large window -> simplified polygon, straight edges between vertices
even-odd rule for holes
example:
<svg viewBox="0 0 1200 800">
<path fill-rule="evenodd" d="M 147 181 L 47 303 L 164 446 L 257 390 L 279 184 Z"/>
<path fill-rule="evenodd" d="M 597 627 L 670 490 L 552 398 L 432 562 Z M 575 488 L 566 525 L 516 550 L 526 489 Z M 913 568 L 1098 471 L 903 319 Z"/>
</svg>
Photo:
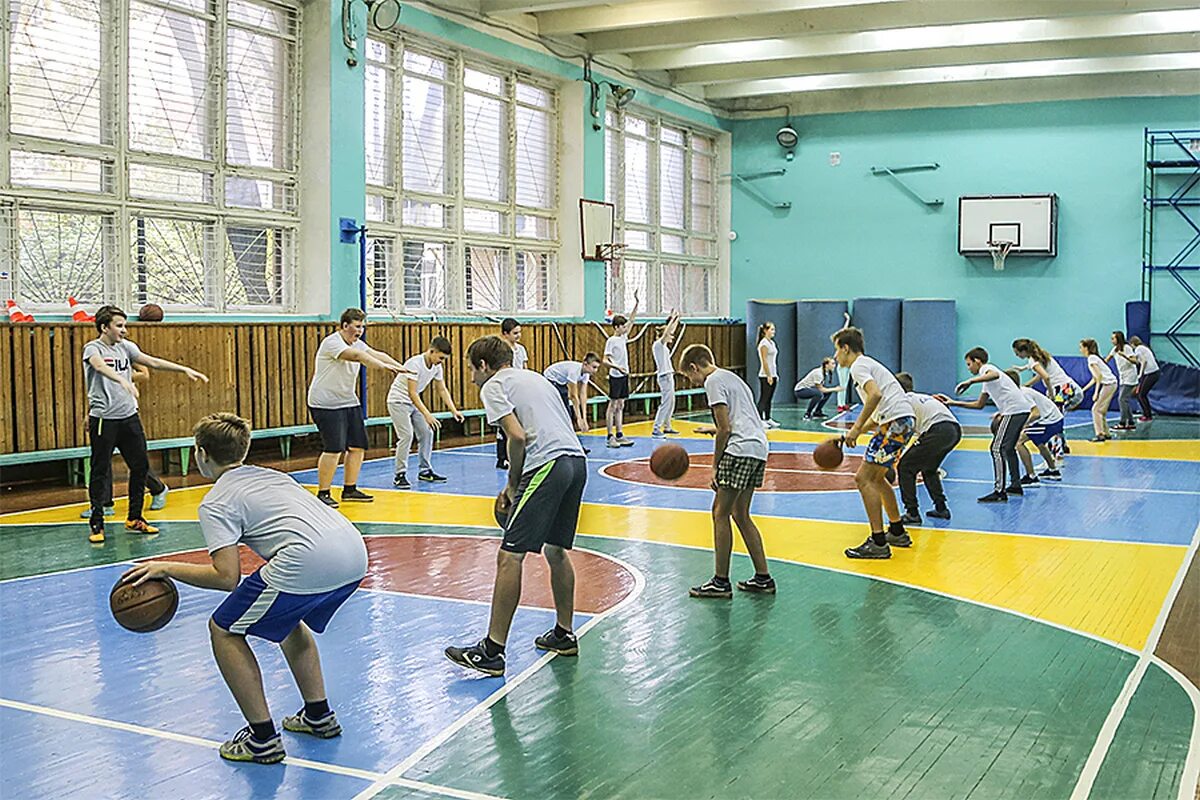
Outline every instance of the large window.
<svg viewBox="0 0 1200 800">
<path fill-rule="evenodd" d="M 292 309 L 297 200 L 296 188 L 299 6 L 266 0 L 0 0 L 8 36 L 0 67 L 7 80 L 7 103 L 0 102 L 0 270 L 10 273 L 15 297 L 28 306 L 65 310 L 66 298 L 133 305 L 151 302 L 178 309 L 283 311 Z"/>
<path fill-rule="evenodd" d="M 551 87 L 523 73 L 403 39 L 368 42 L 366 125 L 368 211 L 372 308 L 395 314 L 446 311 L 486 315 L 501 312 L 552 313 L 558 310 L 557 141 L 557 93 Z"/>
<path fill-rule="evenodd" d="M 606 199 L 616 205 L 616 239 L 628 245 L 622 261 L 610 263 L 607 279 L 607 307 L 620 312 L 631 308 L 636 291 L 642 299 L 642 308 L 652 313 L 666 314 L 675 309 L 692 316 L 716 315 L 718 250 L 716 236 L 716 142 L 713 136 L 667 119 L 631 110 L 609 111 L 606 116 Z"/>
</svg>

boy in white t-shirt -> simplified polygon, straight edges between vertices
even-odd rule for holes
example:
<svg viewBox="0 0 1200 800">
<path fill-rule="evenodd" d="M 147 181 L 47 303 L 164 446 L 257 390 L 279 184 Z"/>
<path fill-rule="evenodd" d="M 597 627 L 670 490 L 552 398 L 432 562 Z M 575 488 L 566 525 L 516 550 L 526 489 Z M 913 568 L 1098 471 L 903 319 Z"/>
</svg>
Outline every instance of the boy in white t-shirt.
<svg viewBox="0 0 1200 800">
<path fill-rule="evenodd" d="M 1023 394 L 1034 403 L 1016 449 L 1025 473 L 1020 482 L 1023 487 L 1038 485 L 1041 478 L 1056 481 L 1061 480 L 1060 464 L 1062 455 L 1061 446 L 1065 416 L 1050 398 L 1030 387 L 1022 387 Z M 1035 474 L 1032 457 L 1027 447 L 1030 442 L 1036 447 L 1046 463 L 1046 468 L 1039 474 Z M 1016 369 L 1008 369 L 1005 373 L 1019 385 L 1020 375 Z"/>
<path fill-rule="evenodd" d="M 623 409 L 630 392 L 629 385 L 629 375 L 630 369 L 628 349 L 628 335 L 636 318 L 640 300 L 636 291 L 635 301 L 628 317 L 619 314 L 612 317 L 613 335 L 607 339 L 602 361 L 609 370 L 609 401 L 606 413 L 607 446 L 611 448 L 631 446 L 635 443 L 623 436 Z"/>
<path fill-rule="evenodd" d="M 858 328 L 850 327 L 838 331 L 830 337 L 836 348 L 835 357 L 839 366 L 849 369 L 851 379 L 863 401 L 862 408 L 856 420 L 843 437 L 846 447 L 855 447 L 858 437 L 868 430 L 875 431 L 854 478 L 870 524 L 870 534 L 863 544 L 843 551 L 851 559 L 887 559 L 891 557 L 891 546 L 910 547 L 913 543 L 902 522 L 893 487 L 887 477 L 889 469 L 899 462 L 916 437 L 915 415 L 911 404 L 894 375 L 878 361 L 864 355 L 864 336 Z M 885 513 L 889 524 L 885 532 L 883 521 Z"/>
<path fill-rule="evenodd" d="M 652 435 L 655 439 L 678 433 L 671 428 L 671 419 L 675 406 L 675 371 L 672 361 L 671 348 L 674 344 L 680 320 L 679 312 L 673 312 L 659 332 L 659 336 L 652 345 L 652 351 L 660 393 L 660 402 L 653 425 Z"/>
<path fill-rule="evenodd" d="M 504 675 L 505 650 L 512 620 L 520 601 L 523 561 L 527 553 L 545 553 L 556 612 L 556 626 L 534 640 L 535 648 L 567 657 L 578 655 L 578 642 L 573 630 L 575 576 L 568 552 L 573 546 L 587 474 L 587 459 L 554 387 L 537 372 L 512 368 L 512 349 L 498 336 L 488 336 L 472 342 L 467 351 L 473 381 L 479 388 L 488 423 L 504 427 L 508 443 L 509 476 L 503 495 L 509 511 L 499 552 L 487 635 L 475 645 L 445 648 L 445 656 L 457 664 L 493 676 Z"/>
<path fill-rule="evenodd" d="M 215 481 L 199 508 L 199 521 L 212 562 L 206 565 L 177 562 L 145 562 L 124 573 L 122 580 L 135 586 L 151 578 L 168 577 L 199 587 L 230 592 L 213 614 L 208 626 L 216 662 L 248 724 L 219 748 L 222 758 L 268 764 L 282 761 L 287 755 L 267 704 L 258 663 L 245 638 L 253 635 L 279 644 L 305 703 L 301 711 L 282 720 L 283 729 L 326 739 L 340 735 L 341 728 L 328 703 L 317 646 L 311 632 L 322 633 L 335 613 L 357 588 L 367 569 L 367 552 L 360 533 L 348 520 L 321 502 L 285 473 L 243 464 L 252 436 L 249 422 L 232 414 L 220 413 L 204 417 L 194 428 L 197 465 L 202 475 Z M 238 544 L 243 543 L 268 563 L 242 580 Z"/>
<path fill-rule="evenodd" d="M 770 574 L 761 534 L 750 513 L 755 490 L 763 485 L 769 450 L 769 445 L 751 390 L 737 375 L 715 365 L 712 351 L 706 345 L 694 344 L 685 349 L 680 360 L 680 371 L 692 384 L 704 387 L 716 427 L 709 431 L 715 434 L 712 488 L 716 494 L 713 506 L 714 554 L 715 566 L 713 578 L 688 590 L 691 597 L 731 599 L 733 591 L 729 576 L 732 546 L 732 525 L 736 523 L 755 570 L 754 577 L 736 583 L 739 590 L 754 593 L 774 594 L 777 586 Z"/>
<path fill-rule="evenodd" d="M 394 465 L 394 488 L 409 489 L 411 485 L 407 478 L 407 462 L 414 435 L 418 442 L 419 466 L 418 479 L 424 482 L 445 482 L 447 478 L 434 472 L 432 466 L 434 431 L 440 429 L 441 424 L 421 399 L 422 392 L 432 383 L 436 392 L 447 405 L 455 420 L 461 423 L 466 419 L 457 409 L 445 383 L 443 363 L 452 354 L 449 339 L 439 336 L 433 339 L 426 351 L 407 360 L 403 366 L 405 371 L 397 376 L 390 388 L 387 397 L 387 405 L 397 437 Z"/>
<path fill-rule="evenodd" d="M 501 321 L 501 337 L 513 349 L 512 365 L 513 369 L 525 369 L 528 362 L 528 356 L 526 348 L 520 343 L 522 332 L 522 327 L 519 321 L 510 317 Z M 508 470 L 507 449 L 507 443 L 502 427 L 496 427 L 496 452 L 497 458 L 496 469 Z"/>
<path fill-rule="evenodd" d="M 922 521 L 918 505 L 916 478 L 919 473 L 935 507 L 926 513 L 931 518 L 950 520 L 951 514 L 942 484 L 942 463 L 962 439 L 962 427 L 947 407 L 933 396 L 914 392 L 912 375 L 902 371 L 895 376 L 908 398 L 913 409 L 916 423 L 916 441 L 901 461 L 897 470 L 900 493 L 905 512 L 901 520 L 905 525 L 920 525 Z"/>
<path fill-rule="evenodd" d="M 987 397 L 991 396 L 998 410 L 999 422 L 991 444 L 994 475 L 994 487 L 992 492 L 979 498 L 982 503 L 1006 502 L 1009 495 L 1022 495 L 1017 444 L 1034 403 L 1021 391 L 1020 385 L 988 361 L 988 353 L 983 347 L 976 347 L 967 352 L 964 358 L 968 370 L 974 377 L 958 384 L 955 391 L 958 395 L 974 384 L 981 384 L 980 396 L 972 402 L 953 400 L 943 395 L 936 395 L 945 405 L 979 409 L 983 408 Z M 1007 482 L 1011 477 L 1011 486 Z"/>
</svg>

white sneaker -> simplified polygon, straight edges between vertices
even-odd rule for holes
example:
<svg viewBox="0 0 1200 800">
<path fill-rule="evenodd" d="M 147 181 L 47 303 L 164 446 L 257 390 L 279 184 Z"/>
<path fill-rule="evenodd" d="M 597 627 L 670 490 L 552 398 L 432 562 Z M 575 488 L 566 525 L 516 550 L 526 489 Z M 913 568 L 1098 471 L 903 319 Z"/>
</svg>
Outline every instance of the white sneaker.
<svg viewBox="0 0 1200 800">
<path fill-rule="evenodd" d="M 781 423 L 778 422 L 772 419 L 768 419 L 766 422 L 766 427 L 772 429 L 781 427 Z"/>
<path fill-rule="evenodd" d="M 169 487 L 164 484 L 162 492 L 158 494 L 151 495 L 151 502 L 149 509 L 154 511 L 161 510 L 165 507 L 168 493 L 169 493 Z"/>
</svg>

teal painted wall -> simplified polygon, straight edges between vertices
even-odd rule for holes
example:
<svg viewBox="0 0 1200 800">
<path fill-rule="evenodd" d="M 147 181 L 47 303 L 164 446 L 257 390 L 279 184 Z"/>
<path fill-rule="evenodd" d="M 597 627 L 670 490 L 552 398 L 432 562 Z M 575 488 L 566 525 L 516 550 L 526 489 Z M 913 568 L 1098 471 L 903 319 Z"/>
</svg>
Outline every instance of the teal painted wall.
<svg viewBox="0 0 1200 800">
<path fill-rule="evenodd" d="M 331 138 L 329 171 L 331 243 L 330 266 L 330 318 L 337 318 L 344 308 L 360 306 L 360 262 L 359 245 L 340 242 L 340 218 L 355 219 L 361 225 L 365 220 L 365 88 L 363 62 L 364 40 L 359 43 L 359 64 L 352 68 L 347 63 L 348 52 L 341 39 L 341 3 L 329 3 L 330 25 L 329 49 L 330 65 L 329 82 L 330 134 Z M 366 31 L 366 8 L 361 4 L 352 4 L 355 31 Z"/>
<path fill-rule="evenodd" d="M 1143 128 L 1200 128 L 1200 97 L 1139 98 L 831 115 L 792 118 L 801 138 L 794 161 L 786 163 L 773 137 L 782 119 L 741 120 L 733 125 L 733 170 L 748 173 L 786 165 L 787 175 L 756 182 L 772 199 L 792 201 L 790 211 L 770 210 L 735 185 L 732 190 L 732 226 L 739 236 L 732 244 L 732 314 L 742 315 L 749 298 L 853 298 L 857 296 L 942 297 L 958 300 L 958 353 L 980 343 L 1000 365 L 1013 364 L 1009 342 L 1020 335 L 1035 338 L 1055 353 L 1076 354 L 1078 339 L 1089 336 L 1106 343 L 1112 330 L 1124 327 L 1124 302 L 1140 297 L 1143 160 Z M 990 258 L 966 259 L 957 254 L 957 197 L 976 194 L 1027 194 L 1053 192 L 1059 195 L 1058 257 L 1009 259 L 1006 271 L 994 272 Z M 870 167 L 939 162 L 939 171 L 911 173 L 907 180 L 924 196 L 945 198 L 941 208 L 924 207 L 885 177 L 871 176 Z M 830 166 L 830 152 L 841 152 L 841 165 Z M 1156 341 L 1155 346 L 1170 358 L 1166 341 Z M 1164 284 L 1163 305 L 1172 302 Z"/>
</svg>

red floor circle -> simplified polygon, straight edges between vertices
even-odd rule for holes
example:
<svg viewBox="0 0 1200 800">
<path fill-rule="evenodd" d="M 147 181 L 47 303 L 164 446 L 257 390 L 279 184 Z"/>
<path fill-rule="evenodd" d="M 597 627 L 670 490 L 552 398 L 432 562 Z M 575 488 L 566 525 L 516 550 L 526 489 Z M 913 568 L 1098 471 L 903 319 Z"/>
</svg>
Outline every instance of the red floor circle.
<svg viewBox="0 0 1200 800">
<path fill-rule="evenodd" d="M 841 465 L 836 470 L 823 470 L 814 463 L 810 452 L 770 452 L 762 492 L 811 492 L 855 489 L 854 474 L 861 460 L 861 456 L 847 454 Z M 603 474 L 616 479 L 658 486 L 700 489 L 708 489 L 712 478 L 712 453 L 691 453 L 689 471 L 680 480 L 668 481 L 657 477 L 650 471 L 648 459 L 639 459 L 605 465 L 601 470 Z"/>
</svg>

